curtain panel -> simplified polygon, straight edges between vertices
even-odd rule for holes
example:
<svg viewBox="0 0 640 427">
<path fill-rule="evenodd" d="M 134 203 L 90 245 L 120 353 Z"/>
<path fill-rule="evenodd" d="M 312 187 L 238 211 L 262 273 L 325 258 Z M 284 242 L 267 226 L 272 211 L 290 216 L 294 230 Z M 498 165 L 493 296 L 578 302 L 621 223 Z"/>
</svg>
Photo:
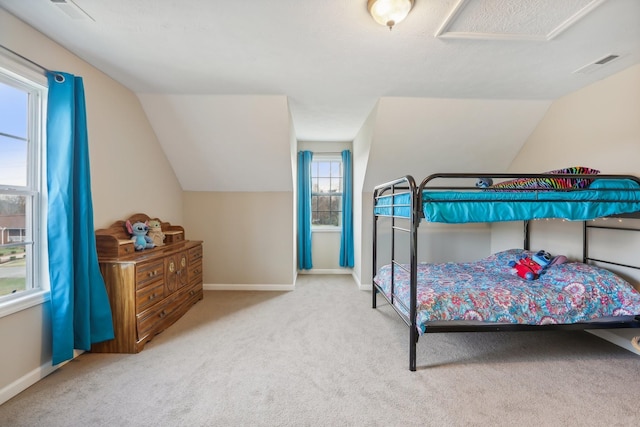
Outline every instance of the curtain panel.
<svg viewBox="0 0 640 427">
<path fill-rule="evenodd" d="M 47 189 L 48 195 L 47 218 L 47 229 L 52 321 L 52 363 L 55 365 L 72 358 L 74 349 L 90 350 L 91 344 L 114 338 L 111 310 L 104 282 L 98 264 L 94 231 L 89 162 L 88 141 L 83 81 L 81 77 L 59 72 L 50 72 L 48 76 L 49 85 L 47 115 Z"/>
<path fill-rule="evenodd" d="M 312 237 L 311 230 L 312 202 L 311 204 L 312 192 L 311 165 L 313 154 L 311 151 L 300 151 L 298 154 L 298 265 L 299 269 L 313 269 L 312 258 Z"/>
<path fill-rule="evenodd" d="M 349 150 L 342 151 L 343 175 L 342 217 L 341 241 L 339 265 L 342 267 L 354 267 L 354 251 L 353 228 L 353 194 L 352 171 L 352 156 Z"/>
</svg>

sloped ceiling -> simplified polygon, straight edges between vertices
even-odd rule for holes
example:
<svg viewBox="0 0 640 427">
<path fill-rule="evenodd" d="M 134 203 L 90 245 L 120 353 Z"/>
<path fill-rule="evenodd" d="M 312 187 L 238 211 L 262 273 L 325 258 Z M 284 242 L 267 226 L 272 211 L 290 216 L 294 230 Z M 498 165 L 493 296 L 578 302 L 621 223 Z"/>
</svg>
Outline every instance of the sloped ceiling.
<svg viewBox="0 0 640 427">
<path fill-rule="evenodd" d="M 445 172 L 486 172 L 505 171 L 520 150 L 522 144 L 514 144 L 514 141 L 525 141 L 546 112 L 550 103 L 546 101 L 483 100 L 407 98 L 384 98 L 379 101 L 375 119 L 368 164 L 363 190 L 368 192 L 372 191 L 374 186 L 408 174 L 421 179 L 432 173 Z M 411 147 L 411 153 L 405 152 L 405 147 Z"/>
<path fill-rule="evenodd" d="M 171 163 L 183 189 L 193 191 L 292 191 L 289 113 L 286 97 L 282 96 L 169 95 L 141 94 L 140 99 L 153 128 L 159 136 L 160 143 Z"/>
<path fill-rule="evenodd" d="M 425 163 L 438 158 L 440 163 L 425 164 L 425 170 L 459 169 L 476 161 L 498 169 L 508 168 L 508 154 L 518 150 L 539 118 L 539 101 L 548 102 L 640 62 L 640 0 L 417 0 L 407 19 L 390 31 L 374 22 L 366 10 L 366 0 L 335 1 L 263 0 L 224 1 L 220 0 L 65 0 L 80 7 L 80 19 L 72 19 L 50 0 L 0 0 L 0 6 L 137 93 L 184 189 L 216 188 L 237 189 L 245 185 L 231 186 L 207 168 L 217 164 L 218 172 L 246 153 L 255 154 L 262 162 L 278 165 L 283 147 L 276 143 L 273 152 L 261 145 L 272 138 L 258 138 L 244 127 L 257 125 L 257 120 L 230 117 L 233 107 L 223 115 L 218 103 L 225 96 L 284 97 L 290 112 L 282 112 L 282 101 L 266 102 L 266 117 L 281 113 L 284 120 L 292 119 L 296 139 L 304 141 L 349 141 L 355 138 L 377 102 L 389 98 L 403 111 L 412 104 L 410 98 L 427 98 L 430 111 L 447 111 L 448 130 L 430 119 L 411 124 L 415 137 L 400 138 L 378 126 L 372 141 L 368 168 L 385 168 L 387 145 L 394 147 L 394 157 L 411 156 L 417 144 L 432 145 Z M 514 100 L 514 109 L 530 116 L 517 116 L 523 130 L 505 134 L 500 146 L 492 148 L 503 155 L 491 157 L 462 143 L 456 127 L 472 124 L 466 108 L 449 110 L 450 99 Z M 493 139 L 505 122 L 504 110 L 489 107 L 483 127 L 469 132 L 483 141 Z M 220 112 L 220 121 L 210 115 L 206 121 L 184 102 L 188 100 Z M 283 188 L 281 180 L 291 180 L 291 165 L 284 170 L 273 169 L 269 178 L 274 180 L 273 188 Z M 612 62 L 576 73 L 581 68 L 613 53 L 620 56 Z M 384 124 L 396 115 L 384 107 L 375 116 Z M 459 143 L 465 147 L 452 157 L 444 151 Z M 199 154 L 197 161 L 184 158 L 189 149 Z M 437 99 L 444 99 L 441 109 L 433 106 Z M 265 134 L 279 133 L 267 125 Z M 183 110 L 175 112 L 175 103 L 181 103 Z M 220 158 L 228 155 L 232 159 L 224 163 Z M 240 124 L 233 130 L 227 123 Z"/>
</svg>

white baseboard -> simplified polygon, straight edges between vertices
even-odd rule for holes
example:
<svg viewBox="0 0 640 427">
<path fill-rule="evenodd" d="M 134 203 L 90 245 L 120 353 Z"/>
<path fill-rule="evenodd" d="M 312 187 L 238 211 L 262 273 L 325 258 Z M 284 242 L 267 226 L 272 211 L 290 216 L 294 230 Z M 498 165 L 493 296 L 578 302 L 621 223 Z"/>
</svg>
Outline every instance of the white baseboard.
<svg viewBox="0 0 640 427">
<path fill-rule="evenodd" d="M 359 278 L 354 272 L 352 275 L 353 278 L 357 285 L 359 290 L 366 291 L 371 291 L 372 289 L 372 285 L 370 284 L 363 284 L 361 283 Z"/>
<path fill-rule="evenodd" d="M 632 328 L 627 329 L 598 329 L 586 330 L 590 333 L 639 355 L 640 355 L 640 350 L 634 347 L 631 341 L 632 337 L 639 335 L 638 329 Z"/>
<path fill-rule="evenodd" d="M 0 391 L 0 405 L 1 405 L 12 398 L 52 373 L 60 367 L 64 366 L 68 361 L 63 362 L 55 366 L 51 365 L 51 359 L 48 362 L 35 369 L 4 387 Z M 74 358 L 83 353 L 85 351 L 79 350 L 74 350 Z"/>
<path fill-rule="evenodd" d="M 53 366 L 49 363 L 33 370 L 0 390 L 0 405 L 1 405 L 18 394 L 53 372 L 57 369 L 57 366 Z"/>
<path fill-rule="evenodd" d="M 295 284 L 204 284 L 202 288 L 206 291 L 275 291 L 293 291 L 295 288 Z"/>
<path fill-rule="evenodd" d="M 304 270 L 300 270 L 299 269 L 298 274 L 303 275 L 307 275 L 320 274 L 318 275 L 327 274 L 353 274 L 353 270 L 349 268 L 341 268 L 339 269 L 318 269 Z"/>
<path fill-rule="evenodd" d="M 292 291 L 295 289 L 295 284 L 203 284 L 203 290 L 208 291 Z M 361 284 L 353 269 L 317 269 L 313 270 L 298 271 L 298 275 L 342 274 L 350 274 L 353 278 L 357 285 L 359 290 L 370 291 L 372 288 L 371 284 Z"/>
</svg>

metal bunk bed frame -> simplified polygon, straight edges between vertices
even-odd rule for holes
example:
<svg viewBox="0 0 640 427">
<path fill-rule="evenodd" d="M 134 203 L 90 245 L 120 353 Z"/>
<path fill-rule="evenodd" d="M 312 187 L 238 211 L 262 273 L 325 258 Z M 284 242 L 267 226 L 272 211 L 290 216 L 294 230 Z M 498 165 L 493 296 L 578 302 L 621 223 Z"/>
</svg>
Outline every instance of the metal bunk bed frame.
<svg viewBox="0 0 640 427">
<path fill-rule="evenodd" d="M 462 186 L 427 186 L 435 179 L 469 179 L 488 178 L 505 179 L 538 178 L 599 179 L 628 179 L 640 184 L 640 178 L 628 175 L 532 174 L 500 174 L 441 173 L 428 176 L 418 185 L 410 174 L 392 181 L 376 186 L 373 195 L 373 205 L 374 209 L 372 241 L 372 308 L 377 309 L 377 295 L 381 294 L 409 328 L 409 371 L 416 371 L 416 348 L 419 337 L 416 319 L 417 311 L 417 286 L 418 228 L 424 216 L 422 209 L 423 197 L 423 190 L 480 190 L 476 187 Z M 630 322 L 615 322 L 535 325 L 517 324 L 457 325 L 438 324 L 427 327 L 425 333 L 460 332 L 523 331 L 550 330 L 574 330 L 628 328 L 640 328 L 640 315 Z M 378 217 L 390 217 L 391 290 L 390 297 L 386 295 L 375 281 L 377 271 Z M 629 265 L 588 257 L 588 232 L 589 228 L 609 229 L 640 232 L 640 228 L 630 228 L 592 225 L 587 221 L 583 221 L 583 263 L 598 262 L 640 270 L 640 266 Z M 397 267 L 405 271 L 410 275 L 410 299 L 408 308 L 400 299 L 395 298 L 394 271 Z M 387 207 L 391 208 L 391 215 L 375 214 L 376 201 L 383 196 L 409 194 L 409 203 L 393 203 Z M 409 270 L 398 261 L 396 253 L 396 232 L 409 233 Z M 530 220 L 524 220 L 524 249 L 530 249 Z M 612 216 L 619 218 L 627 218 L 640 219 L 640 211 L 632 213 Z M 409 217 L 394 214 L 396 208 L 409 208 Z M 408 227 L 402 227 L 397 221 L 409 221 Z M 539 189 L 535 191 L 569 191 L 558 189 Z M 403 313 L 397 305 L 401 305 L 409 315 Z M 533 191 L 529 189 L 520 191 Z M 507 191 L 519 191 L 513 189 Z"/>
</svg>

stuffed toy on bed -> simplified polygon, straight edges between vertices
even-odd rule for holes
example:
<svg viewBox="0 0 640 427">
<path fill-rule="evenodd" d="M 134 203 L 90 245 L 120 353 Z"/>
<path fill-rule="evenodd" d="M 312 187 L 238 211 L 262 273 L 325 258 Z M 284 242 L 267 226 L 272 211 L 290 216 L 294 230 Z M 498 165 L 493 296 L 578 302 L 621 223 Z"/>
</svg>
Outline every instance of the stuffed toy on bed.
<svg viewBox="0 0 640 427">
<path fill-rule="evenodd" d="M 153 248 L 155 246 L 151 238 L 147 234 L 149 228 L 147 223 L 140 222 L 136 222 L 132 224 L 128 219 L 125 224 L 128 232 L 132 235 L 132 239 L 134 243 L 134 247 L 136 251 Z"/>
<path fill-rule="evenodd" d="M 479 188 L 488 188 L 492 186 L 493 184 L 493 179 L 491 178 L 478 178 L 475 184 L 476 187 Z"/>
<path fill-rule="evenodd" d="M 566 257 L 562 255 L 553 257 L 547 252 L 542 249 L 530 257 L 523 254 L 518 260 L 509 262 L 509 266 L 513 268 L 516 274 L 520 277 L 527 280 L 534 280 L 538 278 L 547 271 L 545 270 L 552 265 L 561 264 L 567 261 Z"/>
</svg>

